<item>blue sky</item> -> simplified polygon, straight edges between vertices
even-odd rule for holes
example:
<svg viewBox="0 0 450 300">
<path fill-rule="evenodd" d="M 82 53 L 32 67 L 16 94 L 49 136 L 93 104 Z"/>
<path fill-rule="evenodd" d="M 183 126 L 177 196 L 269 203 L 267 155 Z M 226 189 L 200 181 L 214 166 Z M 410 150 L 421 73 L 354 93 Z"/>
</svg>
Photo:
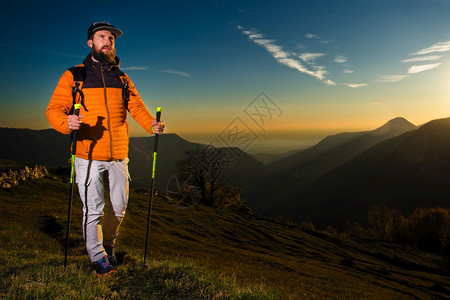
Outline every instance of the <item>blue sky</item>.
<svg viewBox="0 0 450 300">
<path fill-rule="evenodd" d="M 86 42 L 86 32 L 91 22 L 106 20 L 125 32 L 116 42 L 117 54 L 121 60 L 122 69 L 129 74 L 151 112 L 161 105 L 168 130 L 192 141 L 240 147 L 250 151 L 291 149 L 313 144 L 325 136 L 345 131 L 372 130 L 399 115 L 418 125 L 434 119 L 448 117 L 450 88 L 450 0 L 431 0 L 279 1 L 111 1 L 106 2 L 15 1 L 2 8 L 0 22 L 2 29 L 0 44 L 2 72 L 0 100 L 2 104 L 0 126 L 39 129 L 50 128 L 45 116 L 45 109 L 58 80 L 65 69 L 81 62 L 89 52 Z M 131 136 L 146 136 L 145 132 L 130 119 Z"/>
</svg>

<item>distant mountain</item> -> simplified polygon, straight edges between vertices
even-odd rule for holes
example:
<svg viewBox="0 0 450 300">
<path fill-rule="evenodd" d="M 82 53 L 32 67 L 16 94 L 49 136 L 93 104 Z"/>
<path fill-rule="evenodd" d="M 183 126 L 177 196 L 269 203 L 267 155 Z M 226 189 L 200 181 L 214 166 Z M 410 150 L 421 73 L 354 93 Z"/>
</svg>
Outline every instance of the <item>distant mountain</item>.
<svg viewBox="0 0 450 300">
<path fill-rule="evenodd" d="M 59 133 L 53 129 L 39 130 L 8 128 L 0 128 L 0 136 L 1 142 L 0 153 L 0 157 L 6 159 L 25 162 L 29 162 L 54 167 L 67 166 L 70 157 L 69 150 L 70 137 Z M 153 150 L 154 136 L 147 137 L 131 137 L 129 154 L 131 162 L 130 166 L 137 170 L 137 177 L 144 175 L 144 168 L 150 168 L 147 173 L 151 173 L 151 165 L 153 154 Z M 167 134 L 159 136 L 160 141 L 158 151 L 158 162 L 161 163 L 161 169 L 165 169 L 166 160 L 177 160 L 181 158 L 185 152 L 201 146 L 200 144 L 192 143 L 185 140 L 174 134 Z M 150 167 L 146 164 L 150 160 Z"/>
<path fill-rule="evenodd" d="M 416 129 L 416 126 L 403 118 L 396 118 L 391 120 L 382 126 L 372 131 L 347 133 L 343 133 L 327 137 L 314 146 L 310 148 L 279 161 L 276 161 L 269 165 L 269 169 L 274 172 L 284 172 L 288 171 L 293 173 L 297 172 L 301 173 L 304 169 L 308 173 L 315 172 L 320 173 L 325 172 L 341 164 L 351 158 L 381 141 L 398 135 L 410 130 Z M 292 174 L 296 177 L 302 176 L 299 174 Z"/>
<path fill-rule="evenodd" d="M 28 162 L 52 167 L 68 165 L 70 147 L 69 145 L 70 141 L 69 136 L 63 135 L 52 129 L 39 130 L 8 128 L 0 128 L 0 158 L 24 162 Z"/>
<path fill-rule="evenodd" d="M 299 153 L 310 147 L 306 147 L 303 149 L 296 149 L 281 153 L 266 153 L 262 152 L 254 153 L 250 153 L 251 156 L 265 164 L 269 164 L 276 161 L 279 161 L 284 158 L 289 157 L 295 154 Z"/>
<path fill-rule="evenodd" d="M 267 175 L 254 184 L 259 187 L 254 191 L 248 191 L 249 205 L 258 212 L 263 213 L 271 210 L 272 205 L 276 202 L 280 201 L 293 195 L 316 179 L 353 158 L 378 143 L 408 131 L 416 129 L 417 127 L 405 119 L 400 117 L 391 120 L 382 126 L 372 131 L 347 133 L 343 133 L 327 137 L 314 146 L 296 154 L 274 162 L 268 165 Z"/>
<path fill-rule="evenodd" d="M 278 172 L 282 172 L 294 166 L 298 166 L 303 164 L 317 157 L 322 154 L 326 153 L 331 150 L 344 144 L 364 134 L 366 132 L 346 132 L 326 137 L 317 144 L 300 152 L 291 155 L 281 159 L 273 162 L 268 165 L 269 170 L 274 173 Z"/>
<path fill-rule="evenodd" d="M 52 129 L 40 130 L 5 128 L 0 128 L 0 158 L 22 162 L 26 162 L 53 167 L 69 166 L 69 136 L 61 134 Z M 207 145 L 189 142 L 175 134 L 163 134 L 159 138 L 156 174 L 157 188 L 165 188 L 168 181 L 177 174 L 176 163 L 186 157 L 186 152 L 207 147 Z M 129 169 L 132 179 L 130 187 L 149 188 L 152 170 L 154 143 L 154 136 L 147 137 L 131 137 L 129 147 Z M 263 164 L 247 154 L 237 149 L 223 148 L 223 152 L 228 165 L 229 176 L 236 182 L 242 182 L 243 178 L 254 177 L 258 174 L 262 174 Z"/>
<path fill-rule="evenodd" d="M 319 155 L 300 166 L 295 166 L 288 171 L 292 175 L 296 178 L 303 178 L 306 184 L 333 169 L 380 142 L 399 135 L 405 132 L 416 129 L 417 127 L 403 118 L 395 118 L 379 128 L 362 134 L 326 152 Z"/>
<path fill-rule="evenodd" d="M 325 175 L 288 198 L 277 203 L 273 209 L 298 221 L 310 220 L 323 225 L 344 220 L 355 221 L 363 223 L 367 220 L 367 213 L 371 205 L 377 205 L 383 202 L 390 208 L 399 209 L 403 214 L 408 215 L 417 207 L 450 207 L 450 118 L 431 121 L 415 130 L 407 132 L 397 137 L 385 141 L 378 144 Z"/>
<path fill-rule="evenodd" d="M 191 151 L 203 147 L 201 144 L 193 143 L 186 140 L 175 134 L 164 134 L 159 136 L 158 151 L 156 165 L 156 182 L 160 184 L 164 187 L 168 180 L 173 176 L 177 174 L 176 163 L 186 157 L 186 151 Z M 129 164 L 129 168 L 132 180 L 129 184 L 133 187 L 149 188 L 150 184 L 153 161 L 154 141 L 154 135 L 147 137 L 134 137 L 130 138 L 129 155 L 130 160 Z"/>
</svg>

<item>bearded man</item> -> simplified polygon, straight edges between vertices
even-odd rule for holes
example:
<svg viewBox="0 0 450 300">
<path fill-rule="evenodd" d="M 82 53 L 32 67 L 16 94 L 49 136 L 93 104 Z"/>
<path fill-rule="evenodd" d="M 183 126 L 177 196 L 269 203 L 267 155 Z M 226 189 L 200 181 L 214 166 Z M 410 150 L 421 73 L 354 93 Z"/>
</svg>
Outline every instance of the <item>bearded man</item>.
<svg viewBox="0 0 450 300">
<path fill-rule="evenodd" d="M 83 206 L 83 233 L 89 258 L 94 264 L 95 273 L 99 276 L 114 273 L 115 253 L 114 249 L 120 226 L 126 210 L 129 194 L 128 151 L 129 137 L 128 133 L 127 112 L 149 133 L 163 134 L 164 122 L 159 122 L 150 114 L 129 77 L 120 70 L 119 59 L 116 55 L 115 41 L 123 32 L 107 22 L 95 22 L 88 28 L 87 43 L 92 52 L 84 59 L 83 64 L 68 69 L 61 77 L 55 89 L 47 109 L 47 118 L 54 129 L 64 134 L 70 134 L 73 130 L 77 130 L 75 167 L 76 173 L 76 181 Z M 109 183 L 110 205 L 102 224 L 101 220 L 104 214 L 105 201 L 104 196 L 104 179 Z M 72 113 L 75 102 L 81 104 L 79 116 Z"/>
</svg>

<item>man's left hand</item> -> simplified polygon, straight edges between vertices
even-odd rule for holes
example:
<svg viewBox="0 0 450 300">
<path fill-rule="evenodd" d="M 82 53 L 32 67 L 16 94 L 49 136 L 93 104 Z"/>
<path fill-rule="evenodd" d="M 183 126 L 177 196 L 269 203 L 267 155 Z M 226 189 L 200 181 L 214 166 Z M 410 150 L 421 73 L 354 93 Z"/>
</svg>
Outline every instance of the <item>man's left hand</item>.
<svg viewBox="0 0 450 300">
<path fill-rule="evenodd" d="M 153 132 L 156 134 L 163 134 L 164 128 L 165 126 L 164 121 L 159 121 L 158 123 L 156 119 L 154 119 L 153 121 L 152 119 L 152 124 Z"/>
</svg>

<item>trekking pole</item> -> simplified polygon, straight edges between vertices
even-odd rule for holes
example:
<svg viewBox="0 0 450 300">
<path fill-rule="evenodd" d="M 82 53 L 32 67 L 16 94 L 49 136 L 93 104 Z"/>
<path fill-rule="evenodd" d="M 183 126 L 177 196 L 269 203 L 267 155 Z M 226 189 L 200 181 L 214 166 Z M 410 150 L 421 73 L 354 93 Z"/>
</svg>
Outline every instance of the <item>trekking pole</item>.
<svg viewBox="0 0 450 300">
<path fill-rule="evenodd" d="M 151 214 L 153 199 L 154 194 L 155 178 L 156 164 L 156 160 L 158 145 L 158 140 L 159 134 L 155 134 L 154 147 L 153 157 L 152 176 L 151 182 L 150 197 L 147 220 L 146 237 L 145 242 L 144 257 L 144 261 L 143 263 L 145 267 L 146 263 L 146 260 L 148 241 L 149 232 L 149 228 L 151 220 Z M 160 123 L 161 112 L 162 108 L 158 106 L 156 116 L 156 121 Z"/>
<path fill-rule="evenodd" d="M 66 269 L 67 263 L 68 252 L 69 240 L 70 229 L 71 217 L 72 204 L 74 189 L 74 169 L 76 149 L 77 140 L 77 136 L 78 130 L 73 130 L 71 133 L 71 169 L 70 178 L 71 190 L 69 196 L 69 201 L 68 212 L 66 232 L 65 247 L 65 253 L 64 266 Z M 81 104 L 74 104 L 74 114 L 78 116 Z"/>
</svg>

